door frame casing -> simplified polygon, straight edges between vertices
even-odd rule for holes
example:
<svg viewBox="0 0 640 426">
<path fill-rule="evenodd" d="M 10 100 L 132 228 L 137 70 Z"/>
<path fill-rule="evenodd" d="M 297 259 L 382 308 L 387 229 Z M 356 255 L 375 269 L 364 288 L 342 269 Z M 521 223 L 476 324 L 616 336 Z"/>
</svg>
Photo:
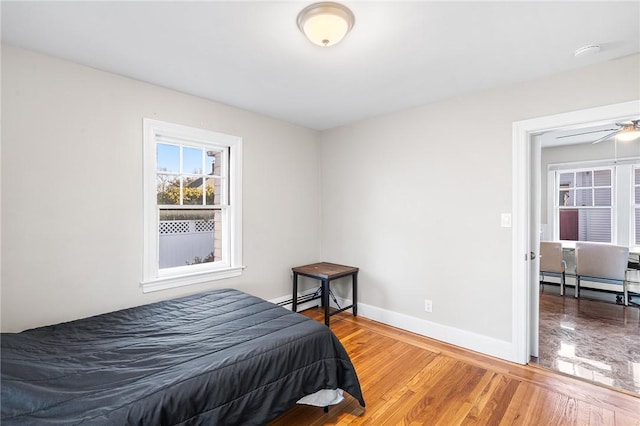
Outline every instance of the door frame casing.
<svg viewBox="0 0 640 426">
<path fill-rule="evenodd" d="M 587 125 L 596 125 L 639 118 L 640 114 L 640 99 L 626 102 L 513 122 L 512 129 L 512 223 L 513 227 L 512 242 L 512 361 L 522 364 L 528 364 L 531 351 L 530 343 L 532 338 L 531 315 L 531 267 L 538 264 L 530 261 L 530 253 L 538 253 L 537 247 L 532 247 L 530 236 L 532 231 L 539 235 L 540 223 L 531 223 L 531 197 L 535 189 L 530 187 L 534 183 L 539 186 L 540 182 L 532 182 L 531 154 L 533 136 L 553 130 L 566 130 L 583 127 Z"/>
</svg>

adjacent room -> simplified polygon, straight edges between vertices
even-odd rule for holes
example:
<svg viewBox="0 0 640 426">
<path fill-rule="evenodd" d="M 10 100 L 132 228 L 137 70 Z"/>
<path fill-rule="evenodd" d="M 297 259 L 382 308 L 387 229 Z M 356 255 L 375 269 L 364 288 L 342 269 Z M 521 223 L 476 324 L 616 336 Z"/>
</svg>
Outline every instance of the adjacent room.
<svg viewBox="0 0 640 426">
<path fill-rule="evenodd" d="M 636 393 L 640 393 L 637 370 L 640 359 L 640 341 L 638 337 L 638 312 L 640 289 L 638 270 L 638 245 L 640 241 L 640 192 L 636 189 L 640 183 L 640 144 L 635 136 L 635 124 L 632 120 L 629 125 L 612 123 L 547 133 L 540 138 L 540 187 L 541 291 L 539 316 L 540 332 L 540 353 L 534 362 L 558 371 Z M 595 260 L 587 250 L 583 257 L 577 256 L 579 244 L 583 249 L 595 249 Z M 597 264 L 598 258 L 603 258 L 602 265 Z M 580 288 L 576 286 L 580 275 Z"/>
<path fill-rule="evenodd" d="M 335 3 L 248 1 L 1 1 L 1 239 L 2 423 L 285 424 L 502 424 L 640 424 L 640 137 L 640 58 L 640 3 L 636 1 L 539 2 L 535 1 L 354 1 Z M 591 271 L 587 266 L 615 264 L 623 276 Z M 590 250 L 619 248 L 617 261 Z M 603 345 L 604 329 L 622 333 Z"/>
</svg>

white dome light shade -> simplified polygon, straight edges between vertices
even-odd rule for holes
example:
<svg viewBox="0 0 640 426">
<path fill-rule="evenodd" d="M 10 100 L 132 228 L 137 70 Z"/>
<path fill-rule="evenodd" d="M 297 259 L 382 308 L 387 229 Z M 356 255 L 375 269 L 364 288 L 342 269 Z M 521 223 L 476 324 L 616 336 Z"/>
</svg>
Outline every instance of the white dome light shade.
<svg viewBox="0 0 640 426">
<path fill-rule="evenodd" d="M 629 128 L 623 130 L 616 135 L 616 139 L 619 141 L 624 142 L 629 142 L 635 140 L 636 138 L 640 138 L 640 129 L 634 129 L 633 127 L 629 127 Z"/>
<path fill-rule="evenodd" d="M 329 2 L 314 3 L 302 10 L 298 16 L 297 23 L 300 30 L 315 44 L 320 46 L 327 47 L 335 44 L 342 40 L 353 26 L 355 18 L 352 12 L 347 8 L 341 4 Z"/>
<path fill-rule="evenodd" d="M 340 41 L 346 34 L 348 30 L 348 24 L 340 17 L 329 14 L 318 14 L 307 19 L 303 27 L 304 32 L 313 43 L 323 46 L 330 46 Z"/>
</svg>

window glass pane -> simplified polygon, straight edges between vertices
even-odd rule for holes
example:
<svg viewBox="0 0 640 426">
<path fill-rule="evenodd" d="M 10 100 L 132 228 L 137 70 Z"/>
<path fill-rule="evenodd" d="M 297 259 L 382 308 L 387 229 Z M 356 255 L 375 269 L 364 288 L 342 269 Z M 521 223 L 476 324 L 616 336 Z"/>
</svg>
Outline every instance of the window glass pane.
<svg viewBox="0 0 640 426">
<path fill-rule="evenodd" d="M 572 190 L 561 190 L 560 192 L 559 205 L 562 206 L 574 206 L 575 204 L 575 198 L 574 191 Z"/>
<path fill-rule="evenodd" d="M 161 209 L 159 227 L 159 265 L 161 269 L 216 261 L 221 259 L 215 257 L 216 248 L 215 241 L 220 239 L 215 236 L 220 228 L 216 220 L 216 210 L 181 210 Z"/>
<path fill-rule="evenodd" d="M 635 195 L 635 202 L 636 204 L 640 204 L 640 186 L 636 186 L 634 189 Z"/>
<path fill-rule="evenodd" d="M 222 151 L 208 150 L 207 153 L 206 160 L 205 169 L 204 173 L 206 174 L 219 176 L 221 174 L 220 169 L 222 162 L 221 154 L 222 156 Z"/>
<path fill-rule="evenodd" d="M 635 245 L 640 245 L 640 209 L 636 208 L 635 211 Z"/>
<path fill-rule="evenodd" d="M 559 184 L 561 189 L 564 188 L 570 188 L 574 186 L 574 173 L 561 173 L 559 177 Z"/>
<path fill-rule="evenodd" d="M 197 178 L 191 177 L 183 177 L 183 205 L 203 205 L 203 178 L 201 177 Z"/>
<path fill-rule="evenodd" d="M 218 178 L 206 178 L 206 205 L 219 205 L 226 204 L 226 200 L 224 200 L 224 192 L 222 186 L 222 179 Z"/>
<path fill-rule="evenodd" d="M 203 150 L 198 148 L 183 147 L 183 167 L 182 172 L 188 174 L 203 174 Z"/>
<path fill-rule="evenodd" d="M 611 170 L 597 170 L 595 171 L 594 172 L 594 186 L 611 186 Z"/>
<path fill-rule="evenodd" d="M 640 185 L 640 168 L 636 168 L 634 169 L 635 183 L 636 185 Z"/>
<path fill-rule="evenodd" d="M 579 241 L 606 242 L 611 242 L 611 209 L 579 209 Z"/>
<path fill-rule="evenodd" d="M 576 200 L 575 205 L 578 206 L 591 206 L 593 205 L 592 196 L 592 189 L 588 188 L 590 189 L 580 189 L 575 191 Z"/>
<path fill-rule="evenodd" d="M 592 180 L 592 175 L 591 171 L 586 171 L 582 172 L 577 172 L 576 175 L 576 186 L 579 187 L 588 187 L 593 185 Z"/>
<path fill-rule="evenodd" d="M 611 188 L 594 188 L 594 196 L 595 206 L 611 206 Z"/>
<path fill-rule="evenodd" d="M 178 205 L 180 201 L 180 193 L 179 178 L 174 175 L 171 175 L 158 173 L 156 176 L 157 188 L 157 203 L 161 205 Z"/>
<path fill-rule="evenodd" d="M 158 143 L 156 152 L 157 160 L 157 171 L 179 172 L 179 166 L 180 156 L 179 146 L 166 144 Z"/>
<path fill-rule="evenodd" d="M 561 209 L 559 212 L 559 222 L 560 240 L 566 240 L 575 241 L 579 239 L 578 230 L 578 209 Z"/>
</svg>

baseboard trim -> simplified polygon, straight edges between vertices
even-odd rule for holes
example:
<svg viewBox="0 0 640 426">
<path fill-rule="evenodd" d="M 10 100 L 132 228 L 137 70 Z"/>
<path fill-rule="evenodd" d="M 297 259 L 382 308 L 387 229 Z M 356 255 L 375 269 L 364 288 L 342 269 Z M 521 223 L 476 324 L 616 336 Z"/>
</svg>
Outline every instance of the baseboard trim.
<svg viewBox="0 0 640 426">
<path fill-rule="evenodd" d="M 437 340 L 487 355 L 509 361 L 515 361 L 513 357 L 513 347 L 511 343 L 486 336 L 403 314 L 391 311 L 362 303 L 358 303 L 358 314 L 366 318 Z"/>
<path fill-rule="evenodd" d="M 358 315 L 378 322 L 404 330 L 480 353 L 512 362 L 517 362 L 513 355 L 513 346 L 511 342 L 504 341 L 486 336 L 403 314 L 362 303 L 358 303 Z M 319 300 L 305 303 L 298 306 L 299 311 L 319 305 Z M 340 306 L 347 306 L 351 304 L 351 300 L 338 298 L 337 299 Z M 270 301 L 276 303 L 284 301 L 291 297 L 285 296 Z M 330 305 L 334 306 L 333 300 Z"/>
</svg>

